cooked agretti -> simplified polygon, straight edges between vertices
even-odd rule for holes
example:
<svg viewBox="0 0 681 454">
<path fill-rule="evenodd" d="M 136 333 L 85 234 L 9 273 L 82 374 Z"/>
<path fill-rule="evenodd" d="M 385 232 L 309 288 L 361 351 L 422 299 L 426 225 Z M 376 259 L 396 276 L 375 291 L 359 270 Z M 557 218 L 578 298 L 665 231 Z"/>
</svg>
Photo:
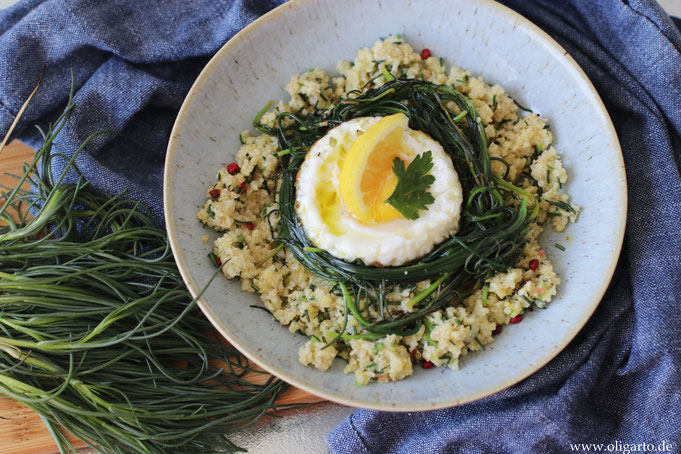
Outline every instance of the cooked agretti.
<svg viewBox="0 0 681 454">
<path fill-rule="evenodd" d="M 465 297 L 480 283 L 515 264 L 523 251 L 530 222 L 537 216 L 539 205 L 533 195 L 492 174 L 484 127 L 471 101 L 451 87 L 413 79 L 396 79 L 389 74 L 383 74 L 388 81 L 378 88 L 370 89 L 363 93 L 353 92 L 329 111 L 319 111 L 306 115 L 283 112 L 278 116 L 276 129 L 262 125 L 260 119 L 269 106 L 255 117 L 254 126 L 262 132 L 278 138 L 282 166 L 279 199 L 280 225 L 277 238 L 307 270 L 324 279 L 335 282 L 341 288 L 347 313 L 351 312 L 367 332 L 363 338 L 376 338 L 388 334 L 409 335 L 418 331 L 426 315 L 452 303 L 453 299 Z M 423 131 L 441 144 L 452 160 L 462 183 L 464 202 L 459 233 L 446 240 L 418 262 L 403 266 L 389 267 L 366 266 L 359 261 L 349 263 L 317 248 L 307 236 L 294 209 L 296 173 L 311 145 L 333 127 L 353 118 L 372 116 L 386 116 L 401 112 L 408 116 L 410 127 Z M 384 285 L 416 283 L 425 279 L 431 279 L 434 283 L 413 298 L 416 311 L 391 318 L 385 308 Z M 375 304 L 379 318 L 372 318 L 367 309 Z M 344 336 L 344 328 L 329 345 Z"/>
</svg>

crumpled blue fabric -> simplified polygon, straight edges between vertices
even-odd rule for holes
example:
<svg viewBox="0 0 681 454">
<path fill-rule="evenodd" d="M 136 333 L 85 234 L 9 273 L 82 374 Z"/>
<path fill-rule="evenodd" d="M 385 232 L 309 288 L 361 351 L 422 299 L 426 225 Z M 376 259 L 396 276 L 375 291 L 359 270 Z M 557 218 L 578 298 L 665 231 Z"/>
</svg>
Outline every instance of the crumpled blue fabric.
<svg viewBox="0 0 681 454">
<path fill-rule="evenodd" d="M 41 86 L 22 117 L 14 136 L 36 147 L 41 141 L 34 124 L 44 127 L 60 114 L 67 100 L 71 84 L 71 70 L 75 78 L 75 98 L 76 108 L 54 144 L 53 151 L 70 156 L 89 135 L 97 131 L 111 131 L 121 133 L 98 135 L 77 159 L 77 167 L 93 186 L 111 195 L 126 191 L 126 197 L 141 201 L 151 208 L 157 222 L 163 224 L 162 201 L 163 166 L 169 134 L 180 106 L 193 82 L 213 54 L 230 38 L 251 21 L 283 2 L 264 0 L 172 0 L 134 0 L 112 1 L 90 0 L 26 0 L 0 13 L 0 134 L 4 135 L 22 105 L 43 75 Z M 60 171 L 66 161 L 56 160 L 56 171 Z"/>
<path fill-rule="evenodd" d="M 681 212 L 681 35 L 668 16 L 652 0 L 503 0 L 508 5 L 547 31 L 574 57 L 595 84 L 616 126 L 626 163 L 629 191 L 629 213 L 624 247 L 613 281 L 595 314 L 571 344 L 550 363 L 525 381 L 481 401 L 441 411 L 403 414 L 358 410 L 329 435 L 328 442 L 335 453 L 419 453 L 423 452 L 506 453 L 587 452 L 580 443 L 602 443 L 602 452 L 652 452 L 681 452 Z M 94 186 L 112 195 L 123 191 L 151 206 L 158 221 L 162 223 L 162 166 L 170 128 L 187 90 L 213 53 L 247 23 L 282 2 L 261 0 L 120 0 L 113 2 L 94 0 L 26 0 L 0 13 L 0 135 L 4 133 L 45 69 L 41 87 L 19 124 L 16 136 L 35 146 L 40 141 L 31 124 L 45 125 L 63 109 L 74 69 L 77 107 L 53 148 L 69 156 L 92 131 L 111 130 L 122 134 L 98 136 L 78 159 L 78 166 Z"/>
</svg>

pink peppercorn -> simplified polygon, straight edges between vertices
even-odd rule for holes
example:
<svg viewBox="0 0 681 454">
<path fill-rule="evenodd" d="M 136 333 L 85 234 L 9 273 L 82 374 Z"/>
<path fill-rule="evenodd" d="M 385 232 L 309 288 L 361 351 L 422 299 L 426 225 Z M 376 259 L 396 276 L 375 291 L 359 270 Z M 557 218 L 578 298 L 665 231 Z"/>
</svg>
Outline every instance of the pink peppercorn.
<svg viewBox="0 0 681 454">
<path fill-rule="evenodd" d="M 502 331 L 502 327 L 501 325 L 497 325 L 497 326 L 493 332 L 492 333 L 493 335 L 497 335 L 501 333 Z"/>
<path fill-rule="evenodd" d="M 510 321 L 510 323 L 515 324 L 520 323 L 522 320 L 522 314 L 520 314 L 516 316 L 511 318 Z"/>
<path fill-rule="evenodd" d="M 252 231 L 253 229 L 254 231 L 254 224 L 249 222 L 250 223 L 246 223 L 245 225 L 247 229 Z"/>
<path fill-rule="evenodd" d="M 234 175 L 238 172 L 240 171 L 240 167 L 235 163 L 230 163 L 227 167 L 228 172 L 230 175 Z"/>
<path fill-rule="evenodd" d="M 219 197 L 221 193 L 220 189 L 215 188 L 217 189 L 212 189 L 209 193 L 210 197 L 214 199 Z"/>
<path fill-rule="evenodd" d="M 424 360 L 422 360 L 421 366 L 425 369 L 429 369 L 433 367 L 434 365 L 432 362 Z"/>
<path fill-rule="evenodd" d="M 430 57 L 431 56 L 431 52 L 428 48 L 422 50 L 420 55 L 423 60 L 424 60 Z"/>
<path fill-rule="evenodd" d="M 537 259 L 532 259 L 531 261 L 530 259 L 529 266 L 530 270 L 534 271 L 538 268 L 539 264 L 539 260 Z"/>
<path fill-rule="evenodd" d="M 240 187 L 244 192 L 247 191 L 247 184 L 245 182 L 241 182 L 240 185 Z"/>
</svg>

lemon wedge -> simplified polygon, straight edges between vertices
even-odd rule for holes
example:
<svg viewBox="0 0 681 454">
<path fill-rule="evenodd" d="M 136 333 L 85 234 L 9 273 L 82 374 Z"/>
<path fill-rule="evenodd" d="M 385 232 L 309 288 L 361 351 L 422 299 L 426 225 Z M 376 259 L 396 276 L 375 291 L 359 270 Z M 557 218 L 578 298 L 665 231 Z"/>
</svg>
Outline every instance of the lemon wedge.
<svg viewBox="0 0 681 454">
<path fill-rule="evenodd" d="M 343 202 L 350 213 L 359 221 L 366 224 L 391 221 L 403 216 L 394 208 L 385 202 L 394 191 L 398 179 L 392 170 L 393 158 L 398 157 L 404 160 L 403 143 L 403 135 L 408 126 L 408 118 L 405 114 L 399 113 L 382 118 L 355 140 L 345 157 L 340 173 L 339 190 Z"/>
</svg>

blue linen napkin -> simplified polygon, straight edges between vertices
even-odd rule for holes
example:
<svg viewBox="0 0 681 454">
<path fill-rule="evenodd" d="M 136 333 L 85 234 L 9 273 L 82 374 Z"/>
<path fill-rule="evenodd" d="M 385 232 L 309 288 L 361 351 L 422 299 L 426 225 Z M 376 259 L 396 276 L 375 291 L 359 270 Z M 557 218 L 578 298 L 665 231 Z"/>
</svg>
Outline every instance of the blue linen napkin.
<svg viewBox="0 0 681 454">
<path fill-rule="evenodd" d="M 403 414 L 358 410 L 329 435 L 328 440 L 335 453 L 426 453 L 454 452 L 477 453 L 531 453 L 587 452 L 589 443 L 600 444 L 602 452 L 681 452 L 681 224 L 681 34 L 655 2 L 642 0 L 614 1 L 573 0 L 569 2 L 509 0 L 503 2 L 546 30 L 575 58 L 597 88 L 616 126 L 625 159 L 629 193 L 628 221 L 624 247 L 613 281 L 593 317 L 568 347 L 544 368 L 517 385 L 475 403 L 439 411 Z"/>
<path fill-rule="evenodd" d="M 594 316 L 564 352 L 530 378 L 513 387 L 477 402 L 446 410 L 403 414 L 358 410 L 329 435 L 329 444 L 336 453 L 431 452 L 585 452 L 585 447 L 570 448 L 573 443 L 603 443 L 602 451 L 634 452 L 630 444 L 645 443 L 668 452 L 681 452 L 681 291 L 681 34 L 661 9 L 652 0 L 504 0 L 506 4 L 530 19 L 558 40 L 586 71 L 601 95 L 616 126 L 626 162 L 630 205 L 625 245 L 612 284 Z M 61 112 L 74 68 L 77 107 L 54 146 L 54 151 L 70 155 L 91 132 L 101 130 L 121 131 L 121 135 L 99 136 L 78 159 L 79 168 L 94 186 L 112 195 L 126 189 L 129 196 L 144 201 L 162 223 L 161 187 L 164 153 L 172 122 L 189 87 L 211 55 L 241 28 L 282 1 L 250 0 L 172 0 L 166 1 L 28 0 L 0 13 L 0 136 L 6 131 L 45 67 L 42 85 L 19 125 L 16 136 L 36 146 L 39 138 L 30 124 L 45 124 Z"/>
</svg>

